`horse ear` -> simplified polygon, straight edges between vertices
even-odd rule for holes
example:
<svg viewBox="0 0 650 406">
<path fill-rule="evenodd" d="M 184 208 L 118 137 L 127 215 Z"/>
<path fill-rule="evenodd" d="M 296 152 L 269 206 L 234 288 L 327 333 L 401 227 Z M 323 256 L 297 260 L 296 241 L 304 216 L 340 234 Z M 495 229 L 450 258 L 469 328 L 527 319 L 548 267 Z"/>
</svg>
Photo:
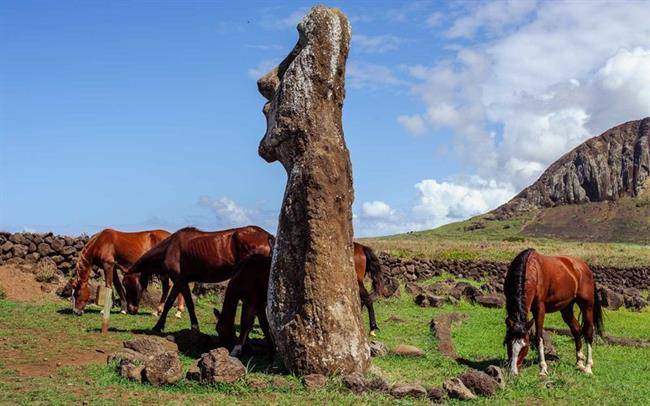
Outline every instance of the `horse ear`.
<svg viewBox="0 0 650 406">
<path fill-rule="evenodd" d="M 532 319 L 528 321 L 526 325 L 526 330 L 530 330 L 532 327 L 534 323 L 534 319 Z"/>
<path fill-rule="evenodd" d="M 216 319 L 219 319 L 221 316 L 219 310 L 216 309 L 218 308 L 213 308 L 213 312 Z"/>
</svg>

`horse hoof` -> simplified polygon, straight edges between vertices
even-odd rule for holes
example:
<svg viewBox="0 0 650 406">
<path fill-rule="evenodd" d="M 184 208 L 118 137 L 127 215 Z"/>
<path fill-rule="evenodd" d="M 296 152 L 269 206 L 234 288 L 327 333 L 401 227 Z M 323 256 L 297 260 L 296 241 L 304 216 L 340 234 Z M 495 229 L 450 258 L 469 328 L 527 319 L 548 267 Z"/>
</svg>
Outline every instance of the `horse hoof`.
<svg viewBox="0 0 650 406">
<path fill-rule="evenodd" d="M 375 330 L 371 330 L 369 334 L 369 336 L 374 337 L 376 337 L 376 333 Z"/>
<path fill-rule="evenodd" d="M 159 316 L 159 313 L 156 311 L 155 311 L 151 313 L 152 316 L 157 317 Z"/>
<path fill-rule="evenodd" d="M 193 324 L 192 326 L 191 324 L 191 330 L 197 332 L 201 331 L 199 330 L 199 326 L 197 324 Z"/>
<path fill-rule="evenodd" d="M 179 319 L 182 318 L 182 313 L 180 310 L 175 313 L 175 317 Z"/>
<path fill-rule="evenodd" d="M 120 314 L 122 314 L 126 315 L 127 314 L 126 310 L 122 310 L 121 309 Z"/>
</svg>

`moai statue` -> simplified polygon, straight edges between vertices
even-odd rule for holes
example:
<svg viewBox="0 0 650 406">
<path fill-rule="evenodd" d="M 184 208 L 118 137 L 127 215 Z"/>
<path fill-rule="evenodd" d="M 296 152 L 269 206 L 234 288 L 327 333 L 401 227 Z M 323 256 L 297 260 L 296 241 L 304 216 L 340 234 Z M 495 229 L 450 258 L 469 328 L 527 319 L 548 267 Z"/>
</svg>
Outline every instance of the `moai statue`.
<svg viewBox="0 0 650 406">
<path fill-rule="evenodd" d="M 269 162 L 280 161 L 286 170 L 288 178 L 280 216 L 270 275 L 267 312 L 273 337 L 286 367 L 296 374 L 320 373 L 324 374 L 364 372 L 369 364 L 369 348 L 362 325 L 358 287 L 354 272 L 352 214 L 353 191 L 351 165 L 342 130 L 342 107 L 345 94 L 344 79 L 351 32 L 347 17 L 338 10 L 316 5 L 298 24 L 299 40 L 291 53 L 274 69 L 258 80 L 259 91 L 268 101 L 263 110 L 267 120 L 267 131 L 259 146 L 259 155 Z"/>
</svg>

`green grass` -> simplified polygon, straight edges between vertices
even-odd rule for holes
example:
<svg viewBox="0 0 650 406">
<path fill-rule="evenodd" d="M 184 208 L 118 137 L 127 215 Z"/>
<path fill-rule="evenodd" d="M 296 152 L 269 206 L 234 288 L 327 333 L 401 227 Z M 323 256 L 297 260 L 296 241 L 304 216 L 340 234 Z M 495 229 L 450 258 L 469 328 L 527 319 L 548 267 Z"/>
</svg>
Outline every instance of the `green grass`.
<svg viewBox="0 0 650 406">
<path fill-rule="evenodd" d="M 99 313 L 89 313 L 79 318 L 66 313 L 69 303 L 19 304 L 0 299 L 0 404 L 24 404 L 31 403 L 70 404 L 88 400 L 95 404 L 151 404 L 221 403 L 244 404 L 425 404 L 410 400 L 395 401 L 385 395 L 371 394 L 360 396 L 350 394 L 335 378 L 323 389 L 312 391 L 305 390 L 297 377 L 285 376 L 282 387 L 252 388 L 249 382 L 270 382 L 278 376 L 259 372 L 249 372 L 244 381 L 231 385 L 207 386 L 183 380 L 176 385 L 160 388 L 128 381 L 118 376 L 112 368 L 102 363 L 92 365 L 63 367 L 52 372 L 53 377 L 23 377 L 12 371 L 16 366 L 39 362 L 46 356 L 57 360 L 79 347 L 92 352 L 105 338 L 97 332 L 100 322 Z M 504 311 L 482 308 L 463 302 L 455 306 L 448 305 L 438 309 L 417 307 L 409 295 L 403 293 L 400 298 L 381 301 L 376 306 L 380 329 L 378 336 L 390 349 L 401 343 L 416 345 L 427 353 L 423 358 L 408 358 L 390 355 L 373 360 L 373 372 L 379 373 L 392 383 L 420 383 L 426 386 L 440 385 L 443 381 L 462 372 L 467 367 L 445 357 L 437 351 L 437 344 L 429 330 L 429 322 L 435 315 L 452 311 L 466 312 L 470 317 L 452 332 L 458 354 L 476 364 L 504 363 L 503 330 Z M 647 379 L 650 374 L 650 350 L 597 344 L 594 353 L 594 377 L 585 376 L 574 369 L 573 341 L 566 337 L 554 336 L 554 342 L 560 353 L 560 361 L 550 363 L 550 378 L 548 382 L 539 380 L 537 365 L 526 367 L 521 375 L 493 398 L 477 400 L 473 403 L 614 404 L 650 404 L 650 392 Z M 633 313 L 626 311 L 606 312 L 606 328 L 609 334 L 637 338 L 650 338 L 650 312 Z M 113 314 L 108 340 L 118 347 L 120 341 L 133 336 L 132 330 L 147 330 L 154 324 L 154 318 L 147 314 L 136 316 Z M 218 300 L 210 298 L 197 301 L 197 310 L 203 333 L 215 332 L 212 308 Z M 189 327 L 187 318 L 176 320 L 170 316 L 166 331 L 171 332 Z M 558 314 L 552 314 L 547 317 L 547 326 L 564 327 Z M 255 370 L 255 361 L 247 362 L 250 370 Z M 252 336 L 261 337 L 260 329 L 255 329 Z M 184 365 L 188 365 L 192 359 L 183 356 Z M 537 359 L 531 353 L 529 360 Z"/>
<path fill-rule="evenodd" d="M 432 230 L 382 237 L 360 239 L 362 243 L 368 244 L 376 250 L 383 251 L 400 258 L 426 258 L 442 260 L 489 260 L 508 263 L 522 250 L 532 247 L 547 255 L 570 255 L 580 257 L 590 264 L 619 267 L 650 266 L 650 246 L 641 244 L 585 242 L 529 237 L 522 234 L 521 229 L 526 222 L 530 220 L 530 216 L 498 221 L 486 221 L 479 217 L 442 226 Z M 467 227 L 478 222 L 486 227 L 466 232 Z"/>
</svg>

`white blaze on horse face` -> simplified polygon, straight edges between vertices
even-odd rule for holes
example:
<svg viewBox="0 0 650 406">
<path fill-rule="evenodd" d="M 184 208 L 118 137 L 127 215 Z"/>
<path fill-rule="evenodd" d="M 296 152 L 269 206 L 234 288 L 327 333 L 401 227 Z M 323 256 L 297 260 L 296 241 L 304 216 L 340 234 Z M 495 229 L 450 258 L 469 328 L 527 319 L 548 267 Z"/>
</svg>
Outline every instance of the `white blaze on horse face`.
<svg viewBox="0 0 650 406">
<path fill-rule="evenodd" d="M 510 370 L 513 375 L 517 375 L 518 373 L 517 360 L 521 351 L 526 345 L 524 339 L 518 339 L 513 341 L 512 346 L 512 354 L 510 362 Z"/>
</svg>

